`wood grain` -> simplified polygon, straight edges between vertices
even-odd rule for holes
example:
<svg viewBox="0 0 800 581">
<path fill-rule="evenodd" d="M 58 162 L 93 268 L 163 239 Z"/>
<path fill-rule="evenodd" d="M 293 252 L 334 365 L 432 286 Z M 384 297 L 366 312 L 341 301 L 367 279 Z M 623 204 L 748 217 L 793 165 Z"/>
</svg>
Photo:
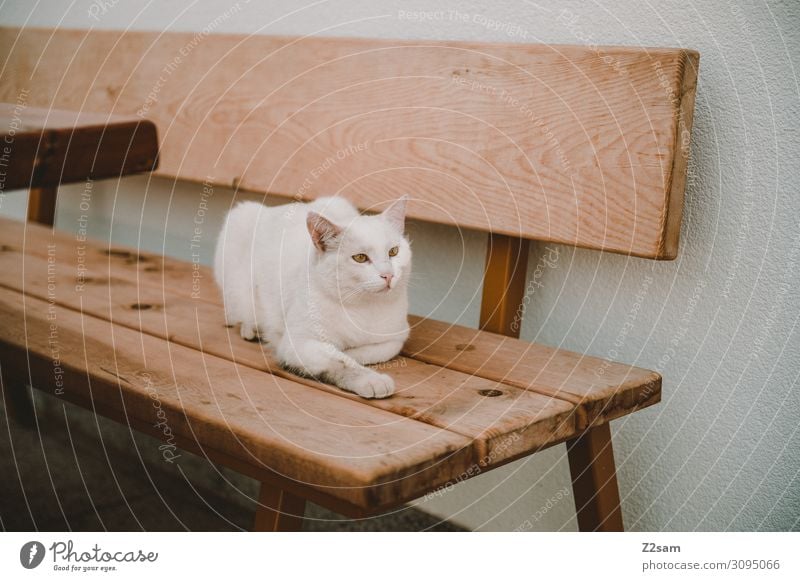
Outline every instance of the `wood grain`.
<svg viewBox="0 0 800 581">
<path fill-rule="evenodd" d="M 4 364 L 24 366 L 35 387 L 59 396 L 69 394 L 92 405 L 123 410 L 127 418 L 163 426 L 161 438 L 168 442 L 173 434 L 195 442 L 200 448 L 209 447 L 363 507 L 392 503 L 436 482 L 444 484 L 474 463 L 471 442 L 462 436 L 395 415 L 152 337 L 9 289 L 0 289 L 0 322 Z"/>
<path fill-rule="evenodd" d="M 172 294 L 168 288 L 142 285 L 119 275 L 109 277 L 99 264 L 109 261 L 107 254 L 90 246 L 85 250 L 86 269 L 79 283 L 69 255 L 60 244 L 60 235 L 50 235 L 45 246 L 36 242 L 44 232 L 42 228 L 28 227 L 29 249 L 48 247 L 48 257 L 38 256 L 31 250 L 24 254 L 10 245 L 0 255 L 0 285 L 46 300 L 50 292 L 59 304 L 153 336 L 243 365 L 316 388 L 363 405 L 381 409 L 463 435 L 471 441 L 481 462 L 486 465 L 501 463 L 509 459 L 562 441 L 576 433 L 574 404 L 523 389 L 403 357 L 397 358 L 378 367 L 395 379 L 397 394 L 384 400 L 365 400 L 312 380 L 297 377 L 278 366 L 267 346 L 241 340 L 237 329 L 225 328 L 221 305 L 203 301 L 193 301 L 180 294 Z M 18 239 L 15 248 L 23 246 Z"/>
<path fill-rule="evenodd" d="M 698 54 L 684 49 L 567 46 L 220 35 L 197 36 L 193 33 L 15 29 L 0 29 L 0 51 L 9 56 L 0 81 L 0 100 L 13 101 L 24 91 L 31 105 L 143 116 L 157 124 L 162 141 L 161 175 L 304 199 L 339 191 L 365 209 L 374 209 L 404 193 L 411 195 L 410 217 L 502 234 L 662 259 L 675 258 L 686 169 L 681 145 L 683 129 L 690 131 Z"/>
<path fill-rule="evenodd" d="M 677 104 L 677 114 L 674 120 L 675 125 L 674 132 L 678 143 L 673 156 L 669 185 L 669 195 L 666 214 L 663 219 L 662 227 L 664 248 L 661 253 L 668 258 L 677 256 L 685 190 L 695 102 L 699 56 L 696 52 L 689 52 L 683 68 L 680 89 L 674 100 Z"/>
<path fill-rule="evenodd" d="M 577 422 L 580 429 L 599 424 L 659 402 L 661 393 L 661 377 L 653 371 L 565 350 L 428 319 L 424 320 L 411 316 L 413 331 L 403 350 L 410 356 L 430 363 L 465 372 L 572 402 L 579 406 Z"/>
<path fill-rule="evenodd" d="M 158 144 L 155 125 L 149 121 L 135 117 L 93 113 L 80 110 L 76 112 L 0 103 L 0 141 L 3 145 L 3 172 L 0 191 L 22 188 L 54 188 L 60 184 L 120 176 L 152 170 L 157 166 Z"/>
<path fill-rule="evenodd" d="M 525 447 L 558 441 L 568 429 L 585 429 L 660 401 L 661 378 L 654 372 L 589 356 L 454 325 L 411 316 L 412 334 L 403 351 L 406 357 L 395 360 L 389 369 L 401 387 L 398 397 L 371 403 L 400 415 L 406 415 L 486 441 L 479 455 L 491 455 L 497 462 Z M 210 270 L 201 267 L 202 292 L 192 299 L 192 264 L 119 246 L 81 243 L 69 235 L 8 220 L 0 220 L 0 265 L 3 284 L 41 294 L 45 288 L 46 266 L 41 260 L 47 258 L 51 245 L 55 245 L 56 271 L 62 273 L 60 300 L 76 308 L 90 309 L 93 314 L 151 334 L 259 369 L 304 381 L 276 368 L 267 348 L 240 340 L 237 330 L 222 327 L 221 305 Z M 556 413 L 514 441 L 515 447 L 508 447 L 508 433 L 513 433 L 545 410 Z M 502 383 L 503 397 L 476 397 L 477 391 L 497 389 L 497 383 Z M 480 427 L 505 414 L 493 429 L 480 437 Z M 557 402 L 519 397 L 521 389 Z M 565 423 L 563 412 L 574 408 L 574 426 Z M 31 256 L 22 279 L 22 248 Z M 77 266 L 80 251 L 85 271 L 79 281 Z M 339 391 L 315 382 L 308 383 L 322 389 Z M 460 375 L 432 369 L 441 366 Z M 79 290 L 71 288 L 82 280 L 84 284 Z M 424 380 L 436 376 L 442 383 Z M 561 409 L 556 403 L 571 405 Z"/>
</svg>

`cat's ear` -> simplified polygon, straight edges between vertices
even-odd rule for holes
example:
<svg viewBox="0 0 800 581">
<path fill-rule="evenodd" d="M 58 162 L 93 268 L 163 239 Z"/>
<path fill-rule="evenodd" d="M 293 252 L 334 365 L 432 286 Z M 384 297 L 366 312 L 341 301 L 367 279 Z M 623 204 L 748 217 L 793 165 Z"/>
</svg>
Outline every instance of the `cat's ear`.
<svg viewBox="0 0 800 581">
<path fill-rule="evenodd" d="M 307 216 L 307 227 L 316 248 L 322 251 L 328 250 L 334 241 L 341 233 L 342 229 L 316 212 L 310 211 Z"/>
<path fill-rule="evenodd" d="M 403 233 L 405 229 L 405 221 L 406 207 L 408 198 L 407 194 L 403 196 L 391 204 L 381 215 L 397 230 L 401 233 Z"/>
</svg>

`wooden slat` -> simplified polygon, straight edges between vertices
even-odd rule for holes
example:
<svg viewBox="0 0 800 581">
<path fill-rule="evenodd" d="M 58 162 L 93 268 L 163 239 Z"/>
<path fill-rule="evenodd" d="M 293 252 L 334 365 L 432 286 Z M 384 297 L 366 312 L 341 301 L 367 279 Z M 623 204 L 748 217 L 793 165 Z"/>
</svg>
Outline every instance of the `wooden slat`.
<svg viewBox="0 0 800 581">
<path fill-rule="evenodd" d="M 69 395 L 94 405 L 122 410 L 128 418 L 144 423 L 164 425 L 162 439 L 169 440 L 172 434 L 219 451 L 360 506 L 373 507 L 410 498 L 421 489 L 453 479 L 474 463 L 471 445 L 464 437 L 242 366 L 146 335 L 9 289 L 0 289 L 0 339 L 4 367 L 17 365 L 17 374 L 30 372 L 34 387 L 59 395 Z"/>
<path fill-rule="evenodd" d="M 408 357 L 488 380 L 498 382 L 569 402 L 578 407 L 575 418 L 578 429 L 602 423 L 659 402 L 661 393 L 661 377 L 654 372 L 577 353 L 432 320 L 411 316 L 412 333 L 403 350 Z M 148 331 L 157 334 L 168 333 L 172 340 L 191 345 L 197 345 L 198 329 L 192 328 L 185 334 L 179 334 L 176 325 L 169 326 L 159 310 L 138 310 L 129 308 L 134 303 L 163 305 L 164 294 L 185 297 L 170 304 L 169 313 L 177 319 L 183 317 L 198 321 L 201 336 L 210 336 L 211 340 L 203 345 L 204 350 L 215 349 L 217 354 L 260 369 L 269 369 L 269 361 L 258 345 L 240 341 L 237 329 L 227 330 L 219 327 L 219 296 L 210 270 L 204 267 L 197 270 L 189 263 L 115 245 L 105 249 L 99 244 L 93 244 L 94 252 L 86 252 L 86 245 L 65 234 L 0 218 L 0 243 L 7 253 L 20 252 L 24 250 L 42 257 L 47 257 L 48 244 L 57 242 L 59 262 L 77 265 L 80 258 L 85 268 L 100 271 L 86 286 L 111 284 L 122 293 L 114 312 L 115 320 L 133 326 L 147 324 Z M 19 258 L 13 258 L 5 270 L 7 274 L 18 272 Z M 423 388 L 411 379 L 410 388 L 422 391 L 424 401 L 430 401 Z M 192 298 L 193 277 L 199 274 L 196 298 Z M 406 366 L 410 376 L 425 373 Z M 393 398 L 374 404 L 389 405 Z M 98 298 L 104 293 L 94 291 Z"/>
<path fill-rule="evenodd" d="M 63 305 L 189 347 L 323 390 L 366 406 L 378 408 L 463 435 L 471 440 L 483 465 L 497 464 L 566 439 L 575 434 L 574 405 L 530 391 L 402 357 L 381 367 L 395 378 L 398 392 L 392 397 L 384 400 L 364 400 L 330 386 L 297 377 L 281 369 L 263 346 L 241 340 L 236 329 L 225 329 L 221 305 L 205 301 L 193 301 L 164 287 L 141 285 L 123 276 L 104 276 L 108 269 L 98 270 L 110 257 L 100 249 L 87 245 L 84 256 L 86 266 L 81 285 L 77 279 L 70 251 L 73 242 L 62 235 L 49 233 L 40 227 L 28 226 L 25 256 L 19 239 L 0 253 L 0 284 L 44 299 L 48 298 L 48 281 L 55 290 L 53 300 Z M 46 258 L 40 254 L 45 247 L 52 253 Z M 11 241 L 4 228 L 3 241 Z"/>
<path fill-rule="evenodd" d="M 3 178 L 2 189 L 31 188 L 54 188 L 63 183 L 122 176 L 154 169 L 157 165 L 158 145 L 155 125 L 150 121 L 136 117 L 126 117 L 80 111 L 76 112 L 36 108 L 27 104 L 0 103 L 0 140 L 8 150 L 3 150 Z M 48 107 L 55 106 L 47 102 Z"/>
<path fill-rule="evenodd" d="M 573 402 L 581 407 L 577 425 L 581 428 L 603 423 L 661 401 L 661 376 L 655 372 L 578 353 L 459 326 L 411 316 L 413 331 L 403 350 L 415 358 L 425 361 Z"/>
<path fill-rule="evenodd" d="M 372 208 L 405 193 L 411 195 L 410 217 L 513 236 L 545 240 L 654 258 L 675 258 L 686 170 L 684 138 L 691 128 L 698 53 L 682 49 L 570 46 L 219 35 L 199 37 L 194 33 L 15 29 L 0 29 L 0 51 L 7 57 L 0 83 L 0 100 L 13 101 L 23 92 L 31 105 L 142 115 L 155 122 L 162 137 L 161 175 L 304 198 L 338 190 L 364 208 Z"/>
</svg>

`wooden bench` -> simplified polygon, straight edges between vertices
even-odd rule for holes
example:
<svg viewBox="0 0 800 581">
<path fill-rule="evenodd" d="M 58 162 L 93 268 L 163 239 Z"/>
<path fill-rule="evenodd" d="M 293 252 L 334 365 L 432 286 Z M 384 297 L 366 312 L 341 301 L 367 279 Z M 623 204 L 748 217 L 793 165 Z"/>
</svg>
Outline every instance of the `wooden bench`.
<svg viewBox="0 0 800 581">
<path fill-rule="evenodd" d="M 559 443 L 567 443 L 580 530 L 623 529 L 608 421 L 660 401 L 661 378 L 654 372 L 516 339 L 526 293 L 527 240 L 542 240 L 654 259 L 672 259 L 677 253 L 698 55 L 688 50 L 237 36 L 133 32 L 0 29 L 0 43 L 10 62 L 0 77 L 0 100 L 11 101 L 24 87 L 33 105 L 144 116 L 158 126 L 161 146 L 158 175 L 301 199 L 338 191 L 365 209 L 375 210 L 402 193 L 410 193 L 409 217 L 489 233 L 479 330 L 412 317 L 413 332 L 400 357 L 381 366 L 396 379 L 397 394 L 385 400 L 365 400 L 279 369 L 265 346 L 240 340 L 237 329 L 225 328 L 220 298 L 207 267 L 35 225 L 0 221 L 0 354 L 4 392 L 30 384 L 262 481 L 256 530 L 294 530 L 300 526 L 306 499 L 352 517 L 374 514 Z M 202 234 L 210 252 L 215 233 Z"/>
</svg>

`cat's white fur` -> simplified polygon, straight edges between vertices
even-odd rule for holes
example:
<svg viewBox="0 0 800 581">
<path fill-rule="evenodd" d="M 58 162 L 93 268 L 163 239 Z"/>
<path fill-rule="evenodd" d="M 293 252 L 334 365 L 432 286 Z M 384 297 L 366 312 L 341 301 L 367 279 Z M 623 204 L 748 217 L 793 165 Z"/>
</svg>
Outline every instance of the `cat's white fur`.
<svg viewBox="0 0 800 581">
<path fill-rule="evenodd" d="M 405 195 L 381 214 L 369 216 L 360 214 L 348 201 L 339 197 L 320 198 L 308 204 L 299 203 L 270 207 L 254 202 L 241 202 L 229 212 L 218 240 L 215 258 L 215 278 L 223 293 L 226 325 L 240 324 L 241 336 L 249 341 L 259 336 L 270 344 L 282 365 L 308 375 L 320 378 L 363 397 L 378 398 L 391 396 L 395 388 L 392 377 L 365 366 L 389 360 L 398 354 L 409 333 L 407 288 L 411 265 L 411 248 L 404 235 Z M 360 264 L 352 256 L 366 254 L 370 260 Z M 388 255 L 396 246 L 397 256 Z"/>
</svg>

